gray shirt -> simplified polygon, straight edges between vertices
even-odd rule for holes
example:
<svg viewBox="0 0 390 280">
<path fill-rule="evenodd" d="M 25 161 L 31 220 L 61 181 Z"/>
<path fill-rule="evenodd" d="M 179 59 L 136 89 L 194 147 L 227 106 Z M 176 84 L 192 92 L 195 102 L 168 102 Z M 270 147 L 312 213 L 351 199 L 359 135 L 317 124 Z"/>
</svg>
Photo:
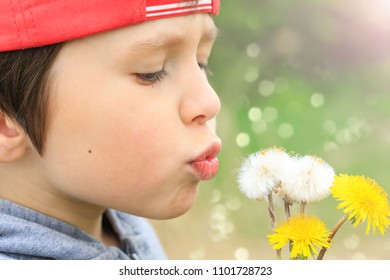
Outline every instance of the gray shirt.
<svg viewBox="0 0 390 280">
<path fill-rule="evenodd" d="M 110 209 L 105 212 L 106 225 L 111 227 L 118 236 L 121 243 L 121 248 L 107 246 L 90 235 L 72 225 L 41 213 L 0 198 L 0 259 L 19 259 L 23 260 L 30 259 L 36 260 L 43 259 L 72 260 L 114 260 L 137 259 L 165 259 L 166 256 L 158 238 L 148 221 L 142 218 L 134 216 Z"/>
</svg>

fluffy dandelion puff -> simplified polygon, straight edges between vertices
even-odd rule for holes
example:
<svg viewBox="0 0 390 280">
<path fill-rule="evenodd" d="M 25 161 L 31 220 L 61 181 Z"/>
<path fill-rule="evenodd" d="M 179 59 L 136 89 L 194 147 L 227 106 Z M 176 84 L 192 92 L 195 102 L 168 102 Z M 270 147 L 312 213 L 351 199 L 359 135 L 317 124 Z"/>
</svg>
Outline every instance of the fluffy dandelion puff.
<svg viewBox="0 0 390 280">
<path fill-rule="evenodd" d="M 390 208 L 387 194 L 374 180 L 360 176 L 352 176 L 345 174 L 341 174 L 340 176 L 336 176 L 333 184 L 331 187 L 331 193 L 335 199 L 341 201 L 337 208 L 339 209 L 343 209 L 344 212 L 353 223 L 355 227 L 366 220 L 367 220 L 366 233 L 368 235 L 372 226 L 373 232 L 374 235 L 377 228 L 382 235 L 383 235 L 390 224 Z"/>
<path fill-rule="evenodd" d="M 293 168 L 289 169 L 288 172 L 284 173 L 282 189 L 284 199 L 293 203 L 311 203 L 319 201 L 327 197 L 330 193 L 330 187 L 332 184 L 335 174 L 334 170 L 328 163 L 317 157 L 308 155 L 306 156 L 293 158 L 294 163 Z"/>
<path fill-rule="evenodd" d="M 290 257 L 291 259 L 299 257 L 309 258 L 312 255 L 318 255 L 317 249 L 322 247 L 329 248 L 330 246 L 330 241 L 328 237 L 330 233 L 325 224 L 321 220 L 314 216 L 300 215 L 299 216 L 291 217 L 285 222 L 281 223 L 275 230 L 274 234 L 267 235 L 270 245 L 273 245 L 273 249 L 276 250 L 280 249 L 286 245 L 291 241 L 291 247 Z"/>
<path fill-rule="evenodd" d="M 252 199 L 258 199 L 258 200 L 266 198 L 275 188 L 280 182 L 280 175 L 290 168 L 291 158 L 284 150 L 277 148 L 269 148 L 253 154 L 246 158 L 238 171 L 238 179 L 239 189 L 248 197 Z"/>
</svg>

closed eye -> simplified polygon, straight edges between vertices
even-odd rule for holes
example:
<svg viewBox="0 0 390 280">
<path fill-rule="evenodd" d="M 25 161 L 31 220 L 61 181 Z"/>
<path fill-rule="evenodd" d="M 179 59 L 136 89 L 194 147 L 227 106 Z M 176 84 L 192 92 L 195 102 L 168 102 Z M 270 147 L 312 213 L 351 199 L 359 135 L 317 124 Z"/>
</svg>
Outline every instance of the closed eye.
<svg viewBox="0 0 390 280">
<path fill-rule="evenodd" d="M 138 81 L 143 85 L 150 85 L 159 82 L 165 78 L 168 74 L 168 72 L 164 69 L 161 70 L 156 72 L 150 73 L 136 73 L 135 75 Z M 198 63 L 200 69 L 207 75 L 211 75 L 212 73 L 207 64 L 203 63 Z"/>
<path fill-rule="evenodd" d="M 156 72 L 150 73 L 136 73 L 135 75 L 138 81 L 143 85 L 150 85 L 159 82 L 163 79 L 168 75 L 168 72 L 164 69 L 161 70 Z"/>
<path fill-rule="evenodd" d="M 206 73 L 206 75 L 212 75 L 212 72 L 209 68 L 207 64 L 203 63 L 198 63 L 199 66 L 202 71 Z"/>
</svg>

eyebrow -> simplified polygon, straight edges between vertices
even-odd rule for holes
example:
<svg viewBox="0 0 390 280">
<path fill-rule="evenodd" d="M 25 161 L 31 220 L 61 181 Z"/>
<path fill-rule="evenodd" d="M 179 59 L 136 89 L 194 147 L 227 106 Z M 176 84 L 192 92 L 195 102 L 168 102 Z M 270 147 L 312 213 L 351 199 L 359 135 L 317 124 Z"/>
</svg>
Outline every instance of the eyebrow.
<svg viewBox="0 0 390 280">
<path fill-rule="evenodd" d="M 166 34 L 168 35 L 149 37 L 131 44 L 130 49 L 134 51 L 131 52 L 138 52 L 140 49 L 148 51 L 154 51 L 163 47 L 179 45 L 184 44 L 186 40 L 186 36 L 181 34 Z M 218 35 L 218 31 L 217 27 L 213 26 L 212 28 L 208 28 L 201 36 L 200 42 L 205 41 L 214 42 Z"/>
</svg>

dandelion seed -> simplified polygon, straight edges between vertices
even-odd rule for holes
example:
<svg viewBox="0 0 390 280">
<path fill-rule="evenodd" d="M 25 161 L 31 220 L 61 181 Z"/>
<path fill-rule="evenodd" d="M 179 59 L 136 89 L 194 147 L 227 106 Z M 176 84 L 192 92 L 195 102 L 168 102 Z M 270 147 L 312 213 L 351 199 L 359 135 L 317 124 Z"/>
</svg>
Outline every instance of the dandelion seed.
<svg viewBox="0 0 390 280">
<path fill-rule="evenodd" d="M 363 176 L 352 176 L 345 174 L 341 174 L 340 176 L 336 176 L 333 184 L 330 189 L 331 193 L 335 199 L 341 201 L 337 208 L 343 210 L 355 227 L 366 220 L 367 220 L 366 233 L 368 235 L 372 226 L 373 232 L 374 235 L 377 228 L 383 236 L 390 223 L 390 207 L 386 192 L 373 180 L 370 178 L 366 178 Z"/>
<path fill-rule="evenodd" d="M 283 198 L 291 203 L 311 203 L 319 201 L 327 197 L 330 193 L 330 186 L 331 186 L 335 175 L 334 170 L 330 165 L 318 157 L 308 155 L 306 156 L 293 158 L 294 163 L 293 168 L 284 174 L 282 186 L 282 192 L 285 197 Z"/>
<path fill-rule="evenodd" d="M 239 170 L 238 179 L 239 189 L 248 197 L 252 199 L 264 199 L 273 191 L 280 182 L 280 174 L 284 173 L 286 169 L 290 168 L 291 157 L 282 149 L 276 148 L 269 148 L 253 154 L 244 160 Z"/>
<path fill-rule="evenodd" d="M 330 245 L 328 237 L 330 233 L 325 224 L 321 220 L 314 216 L 300 215 L 301 216 L 291 217 L 285 222 L 281 224 L 275 229 L 275 234 L 267 235 L 270 245 L 273 245 L 273 250 L 279 250 L 290 242 L 292 247 L 290 254 L 290 258 L 292 259 L 301 257 L 308 258 L 313 255 L 317 255 L 318 253 L 316 248 L 324 247 L 329 249 Z"/>
</svg>

